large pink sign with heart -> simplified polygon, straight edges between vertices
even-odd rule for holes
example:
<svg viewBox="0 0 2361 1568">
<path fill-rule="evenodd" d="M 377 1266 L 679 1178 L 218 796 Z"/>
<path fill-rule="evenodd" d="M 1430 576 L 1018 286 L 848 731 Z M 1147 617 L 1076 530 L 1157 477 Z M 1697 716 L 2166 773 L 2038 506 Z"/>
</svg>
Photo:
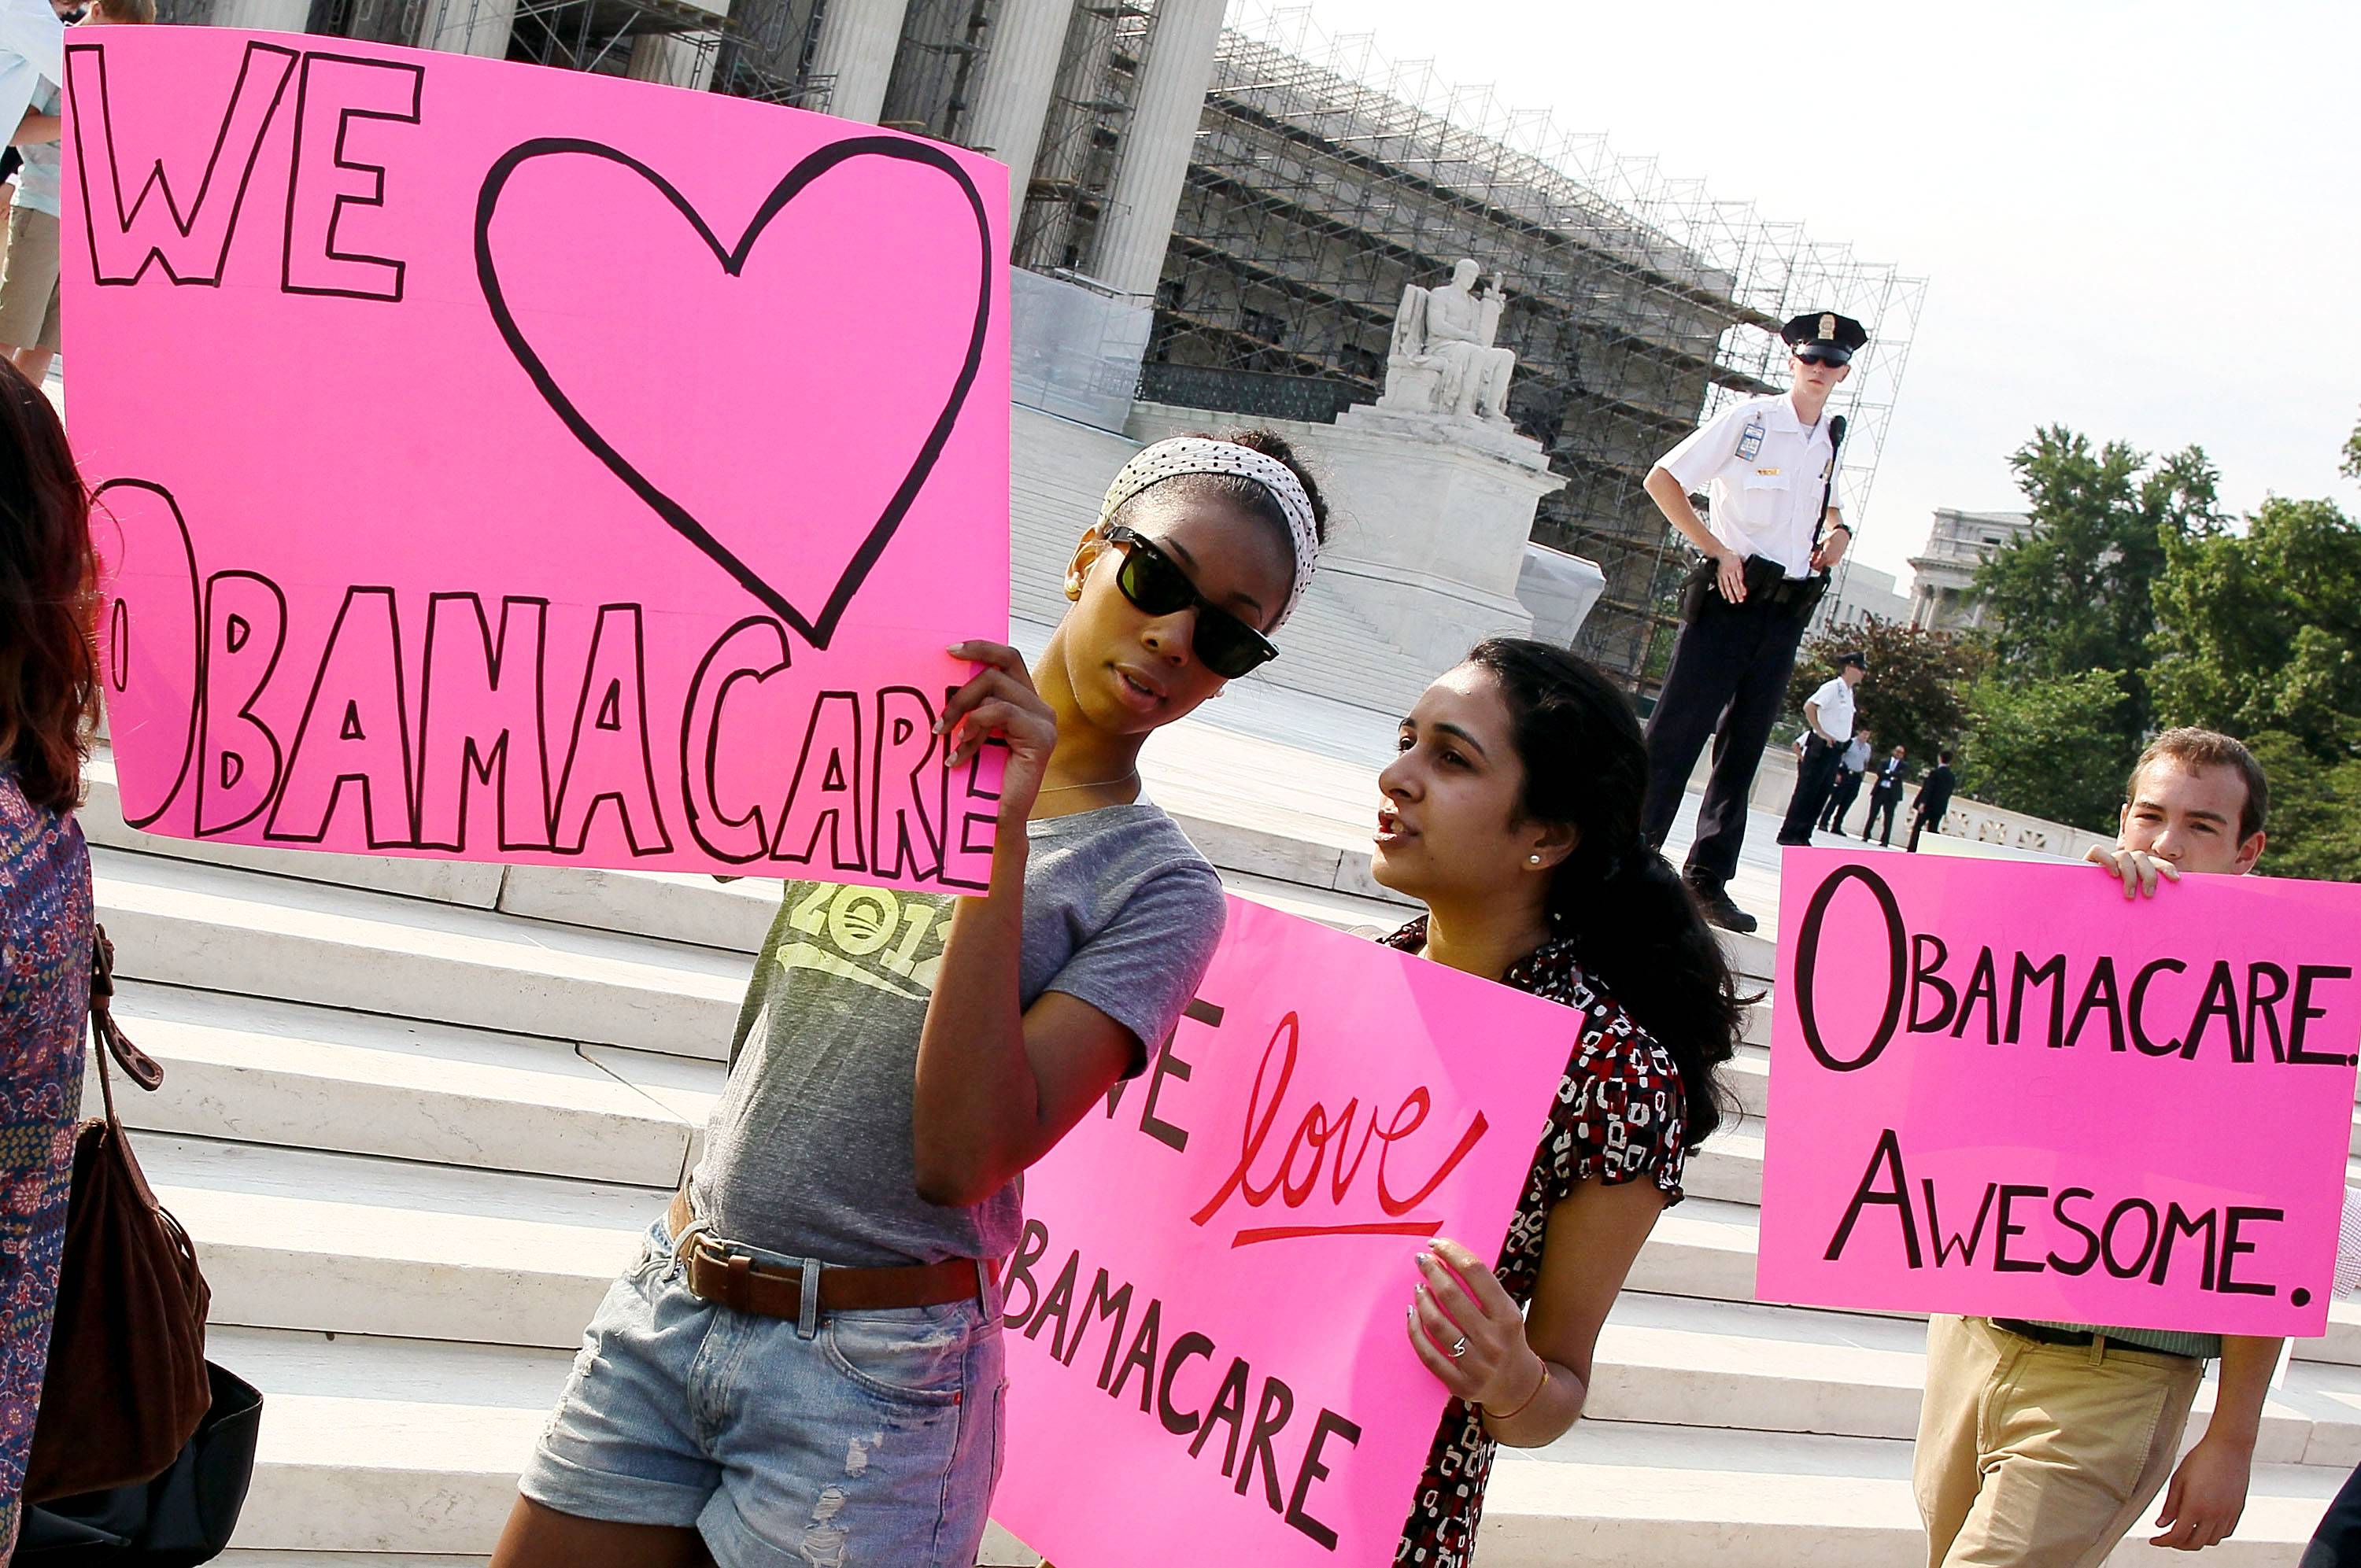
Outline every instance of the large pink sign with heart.
<svg viewBox="0 0 2361 1568">
<path fill-rule="evenodd" d="M 69 49 L 63 271 L 72 341 L 71 437 L 98 498 L 97 532 L 113 597 L 105 628 L 105 690 L 125 817 L 150 832 L 243 843 L 499 861 L 766 873 L 941 889 L 980 888 L 988 866 L 997 758 L 950 773 L 933 723 L 965 673 L 946 645 L 1007 634 L 1008 391 L 1005 170 L 941 144 L 734 98 L 453 55 L 215 28 L 121 28 Z"/>
<path fill-rule="evenodd" d="M 2325 1332 L 2361 1044 L 2361 888 L 2270 878 L 2192 875 L 2127 903 L 2115 878 L 2092 866 L 1790 850 L 1784 858 L 1757 1280 L 1763 1299 L 1877 1310 L 1935 1311 L 2275 1337 Z"/>
<path fill-rule="evenodd" d="M 1190 1568 L 1214 1561 L 1271 1568 L 1377 1568 L 1390 1563 L 1448 1398 L 1407 1337 L 1417 1251 L 1439 1235 L 1498 1257 L 1586 1020 L 1557 1003 L 1234 897 L 1222 945 L 1175 1035 L 1140 1080 L 1123 1086 L 1027 1176 L 1025 1230 L 1003 1279 L 1009 1371 L 1007 1462 L 993 1516 L 1060 1568 Z"/>
</svg>

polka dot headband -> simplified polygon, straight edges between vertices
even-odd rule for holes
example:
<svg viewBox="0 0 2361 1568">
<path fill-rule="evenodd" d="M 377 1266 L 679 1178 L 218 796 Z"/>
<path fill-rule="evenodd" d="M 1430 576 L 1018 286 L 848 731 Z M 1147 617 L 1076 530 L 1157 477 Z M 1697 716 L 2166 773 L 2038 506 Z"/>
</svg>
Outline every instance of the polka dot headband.
<svg viewBox="0 0 2361 1568">
<path fill-rule="evenodd" d="M 1104 527 L 1122 506 L 1156 483 L 1187 475 L 1217 475 L 1245 477 L 1261 485 L 1275 499 L 1289 525 L 1293 543 L 1294 579 L 1286 601 L 1270 630 L 1276 631 L 1299 605 L 1315 572 L 1320 543 L 1311 499 L 1293 471 L 1275 458 L 1233 442 L 1184 435 L 1155 443 L 1137 453 L 1117 474 L 1103 501 L 1098 525 Z"/>
</svg>

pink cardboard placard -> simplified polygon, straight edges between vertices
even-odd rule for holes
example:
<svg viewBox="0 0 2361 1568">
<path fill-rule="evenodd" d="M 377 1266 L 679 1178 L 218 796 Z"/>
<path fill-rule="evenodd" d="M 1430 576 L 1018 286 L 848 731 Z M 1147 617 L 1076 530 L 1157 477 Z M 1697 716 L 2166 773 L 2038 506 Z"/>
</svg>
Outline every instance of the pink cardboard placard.
<svg viewBox="0 0 2361 1568">
<path fill-rule="evenodd" d="M 98 499 L 96 531 L 114 601 L 104 630 L 106 696 L 125 817 L 148 832 L 253 844 L 509 861 L 752 872 L 940 889 L 981 886 L 987 870 L 997 761 L 949 776 L 931 726 L 964 674 L 947 644 L 1006 634 L 1008 415 L 1005 170 L 964 150 L 776 106 L 598 75 L 315 38 L 162 27 L 77 32 L 69 49 L 62 267 L 71 338 L 71 439 Z"/>
<path fill-rule="evenodd" d="M 2098 867 L 1791 850 L 1785 852 L 1757 1288 L 1763 1299 L 1852 1308 L 1941 1311 L 2290 1338 L 2324 1332 L 2361 1039 L 2361 889 L 2341 884 L 2193 874 L 2133 904 Z"/>
<path fill-rule="evenodd" d="M 994 1517 L 1062 1568 L 1191 1568 L 1213 1560 L 1260 1565 L 1389 1563 L 1446 1399 L 1443 1387 L 1417 1359 L 1405 1332 L 1418 1248 L 1439 1234 L 1496 1257 L 1579 1032 L 1580 1016 L 1563 1006 L 1233 897 L 1221 948 L 1170 1047 L 1027 1176 L 1025 1231 L 1005 1286 L 1010 1366 L 1008 1461 Z"/>
</svg>

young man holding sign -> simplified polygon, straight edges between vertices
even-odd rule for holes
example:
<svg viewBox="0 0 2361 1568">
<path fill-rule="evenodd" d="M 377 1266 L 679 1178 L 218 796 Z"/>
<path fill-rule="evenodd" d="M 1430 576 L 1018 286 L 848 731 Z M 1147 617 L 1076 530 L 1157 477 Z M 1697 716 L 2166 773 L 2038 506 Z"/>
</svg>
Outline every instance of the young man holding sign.
<svg viewBox="0 0 2361 1568">
<path fill-rule="evenodd" d="M 1927 1381 L 1914 1464 L 1915 1492 L 1929 1535 L 1929 1568 L 2005 1563 L 2044 1568 L 2097 1568 L 2170 1478 L 2152 1543 L 2192 1552 L 2226 1539 L 2242 1515 L 2262 1407 L 2282 1341 L 2275 1339 L 1938 1315 L 1929 1321 Z M 2125 899 L 2136 899 L 2189 872 L 2239 875 L 2250 871 L 2265 847 L 2268 782 L 2249 751 L 2232 737 L 2180 728 L 2161 736 L 2145 751 L 2129 782 L 2115 848 L 2094 848 L 2087 858 L 2122 879 Z M 2223 1361 L 2216 1404 L 2203 1438 L 2172 1467 L 2207 1358 Z"/>
</svg>

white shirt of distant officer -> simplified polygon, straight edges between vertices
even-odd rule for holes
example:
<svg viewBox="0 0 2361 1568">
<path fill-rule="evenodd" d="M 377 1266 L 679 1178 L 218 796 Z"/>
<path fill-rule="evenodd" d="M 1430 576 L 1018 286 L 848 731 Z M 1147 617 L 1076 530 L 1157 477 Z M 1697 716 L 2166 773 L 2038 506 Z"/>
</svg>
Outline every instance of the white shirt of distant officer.
<svg viewBox="0 0 2361 1568">
<path fill-rule="evenodd" d="M 2092 846 L 2085 858 L 2120 877 L 2126 898 L 2153 897 L 2163 881 L 2178 882 L 2183 873 L 2244 875 L 2251 870 L 2265 849 L 2265 831 L 2239 837 L 2247 787 L 2233 766 L 2191 767 L 2169 756 L 2157 757 L 2140 771 L 2130 798 L 2121 809 L 2117 846 Z M 2225 1336 L 2215 1409 L 2203 1438 L 2183 1456 L 2169 1485 L 2151 1543 L 2191 1551 L 2213 1544 L 2231 1533 L 2243 1511 L 2261 1410 L 2281 1343 L 2275 1338 Z"/>
<path fill-rule="evenodd" d="M 1805 715 L 1811 732 L 1829 747 L 1842 747 L 1850 739 L 1855 717 L 1854 689 L 1865 676 L 1866 671 L 1858 664 L 1848 663 L 1841 666 L 1837 676 L 1824 683 L 1805 704 Z"/>
<path fill-rule="evenodd" d="M 1822 344 L 1806 344 L 1791 355 L 1792 389 L 1783 399 L 1758 399 L 1734 405 L 1688 436 L 1650 471 L 1644 488 L 1689 542 L 1716 563 L 1719 592 L 1732 606 L 1745 598 L 1744 562 L 1760 554 L 1778 560 L 1792 579 L 1831 568 L 1842 558 L 1851 534 L 1830 498 L 1824 537 L 1816 550 L 1811 543 L 1831 451 L 1824 419 L 1828 398 L 1850 374 L 1850 365 L 1831 363 Z M 1738 456 L 1747 424 L 1760 419 L 1765 431 L 1758 450 L 1743 462 Z M 1687 498 L 1693 490 L 1705 490 L 1711 502 L 1712 525 L 1700 519 Z"/>
</svg>

